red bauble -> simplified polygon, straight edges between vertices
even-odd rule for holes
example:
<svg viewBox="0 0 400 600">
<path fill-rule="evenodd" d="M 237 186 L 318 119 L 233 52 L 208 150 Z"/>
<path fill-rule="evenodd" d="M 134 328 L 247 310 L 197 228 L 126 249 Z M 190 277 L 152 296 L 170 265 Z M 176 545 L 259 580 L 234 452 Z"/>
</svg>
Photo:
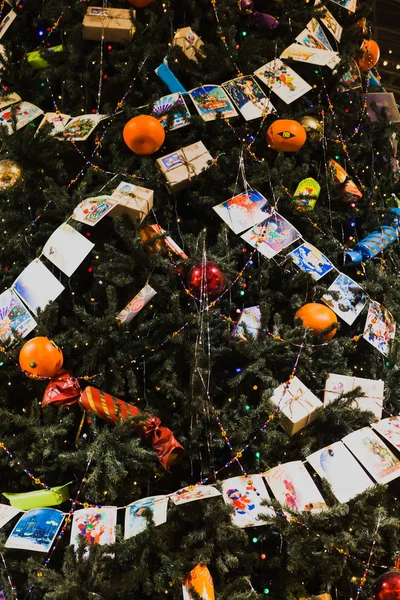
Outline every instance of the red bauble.
<svg viewBox="0 0 400 600">
<path fill-rule="evenodd" d="M 382 574 L 375 582 L 373 589 L 373 600 L 400 600 L 400 571 L 393 571 Z"/>
<path fill-rule="evenodd" d="M 204 293 L 214 297 L 219 295 L 224 291 L 226 284 L 226 278 L 224 274 L 216 263 L 210 261 L 206 261 L 197 264 L 193 266 L 188 275 L 188 287 L 191 293 L 199 297 Z"/>
</svg>

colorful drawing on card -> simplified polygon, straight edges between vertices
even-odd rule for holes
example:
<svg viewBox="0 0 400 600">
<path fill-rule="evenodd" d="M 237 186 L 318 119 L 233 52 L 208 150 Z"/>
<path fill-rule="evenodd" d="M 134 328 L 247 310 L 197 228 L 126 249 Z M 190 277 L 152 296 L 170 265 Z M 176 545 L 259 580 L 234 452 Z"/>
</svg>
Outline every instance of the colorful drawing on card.
<svg viewBox="0 0 400 600">
<path fill-rule="evenodd" d="M 5 543 L 6 548 L 18 549 L 48 553 L 56 537 L 64 519 L 64 513 L 58 510 L 49 508 L 41 508 L 27 511 L 19 520 Z"/>
<path fill-rule="evenodd" d="M 195 590 L 202 600 L 215 600 L 215 597 L 213 581 L 211 574 L 208 568 L 205 564 L 199 563 L 190 573 L 188 577 L 182 582 L 182 588 L 183 600 L 194 600 L 190 591 L 191 587 Z"/>
<path fill-rule="evenodd" d="M 318 512 L 327 508 L 327 506 L 323 498 L 306 468 L 301 461 L 294 461 L 282 464 L 270 470 L 263 474 L 275 497 L 280 503 L 288 508 L 292 511 L 303 511 Z"/>
<path fill-rule="evenodd" d="M 361 286 L 346 275 L 341 273 L 331 285 L 321 299 L 329 307 L 344 321 L 348 324 L 351 325 L 359 315 L 363 309 L 366 303 L 366 296 Z"/>
<path fill-rule="evenodd" d="M 342 27 L 335 18 L 329 10 L 324 7 L 324 16 L 319 17 L 321 22 L 323 23 L 336 40 L 338 42 L 340 42 L 343 31 Z"/>
<path fill-rule="evenodd" d="M 70 278 L 95 245 L 66 222 L 56 229 L 47 241 L 43 249 L 43 255 L 58 268 Z"/>
<path fill-rule="evenodd" d="M 394 339 L 396 331 L 396 323 L 391 313 L 379 303 L 371 300 L 369 307 L 363 334 L 363 338 L 367 341 L 385 356 L 389 356 L 390 346 L 390 342 Z"/>
<path fill-rule="evenodd" d="M 357 0 L 331 0 L 331 1 L 340 6 L 344 8 L 350 12 L 355 13 L 357 9 Z"/>
<path fill-rule="evenodd" d="M 14 92 L 11 93 L 5 92 L 1 94 L 0 95 L 0 109 L 6 108 L 6 107 L 16 103 L 21 102 L 22 98 L 17 94 Z M 1 55 L 1 57 L 6 61 L 6 57 Z M 0 52 L 1 54 L 1 49 Z M 1 65 L 0 68 L 1 70 Z"/>
<path fill-rule="evenodd" d="M 234 106 L 224 90 L 221 86 L 211 84 L 196 88 L 190 91 L 189 94 L 199 114 L 204 121 L 211 121 L 220 117 L 225 119 L 238 116 L 238 114 L 234 107 Z"/>
<path fill-rule="evenodd" d="M 253 73 L 280 98 L 288 105 L 299 98 L 313 88 L 292 69 L 286 65 L 279 59 L 275 59 L 260 68 Z"/>
<path fill-rule="evenodd" d="M 306 46 L 319 49 L 333 51 L 333 49 L 327 37 L 317 19 L 313 18 L 307 24 L 305 29 L 296 37 L 296 41 Z"/>
<path fill-rule="evenodd" d="M 376 482 L 380 484 L 385 484 L 400 476 L 400 461 L 379 437 L 375 431 L 367 426 L 348 435 L 342 439 L 344 443 L 355 456 L 361 464 L 369 473 Z"/>
<path fill-rule="evenodd" d="M 33 313 L 36 315 L 39 309 L 42 310 L 51 302 L 55 300 L 65 288 L 43 263 L 39 259 L 35 259 L 25 268 L 13 284 L 12 288 Z"/>
<path fill-rule="evenodd" d="M 0 125 L 4 125 L 7 129 L 8 134 L 12 135 L 14 131 L 13 128 L 13 113 L 15 114 L 16 124 L 15 123 L 16 130 L 21 129 L 39 116 L 43 114 L 42 110 L 36 106 L 28 102 L 23 101 L 0 112 Z"/>
<path fill-rule="evenodd" d="M 13 339 L 13 334 L 16 333 L 24 337 L 27 335 L 36 327 L 37 323 L 12 289 L 9 289 L 0 294 L 0 339 L 3 344 L 10 343 Z"/>
<path fill-rule="evenodd" d="M 256 340 L 262 328 L 261 317 L 261 312 L 259 306 L 251 306 L 253 307 L 244 308 L 241 313 L 238 321 L 231 334 L 239 338 L 243 341 L 247 341 L 250 337 Z"/>
<path fill-rule="evenodd" d="M 398 450 L 400 450 L 400 416 L 394 416 L 387 418 L 383 419 L 372 425 L 375 431 L 376 431 L 383 437 L 388 441 Z"/>
<path fill-rule="evenodd" d="M 331 487 L 333 493 L 339 502 L 345 503 L 374 485 L 374 483 L 366 473 L 358 462 L 342 442 L 340 441 L 321 449 L 306 458 L 309 463 L 321 478 L 325 478 Z"/>
<path fill-rule="evenodd" d="M 323 66 L 326 65 L 331 65 L 333 60 L 333 67 L 340 62 L 340 58 L 336 52 L 310 47 L 303 46 L 302 44 L 293 43 L 281 53 L 280 58 L 285 59 L 290 59 L 301 62 Z"/>
<path fill-rule="evenodd" d="M 108 118 L 108 115 L 92 114 L 86 114 L 72 119 L 59 136 L 69 141 L 85 141 L 91 134 L 100 122 L 101 121 Z"/>
<path fill-rule="evenodd" d="M 252 75 L 237 78 L 222 84 L 222 86 L 232 99 L 235 105 L 245 119 L 247 121 L 258 118 L 264 117 L 272 113 L 277 113 L 275 109 Z"/>
<path fill-rule="evenodd" d="M 112 199 L 111 196 L 105 195 L 89 198 L 82 201 L 74 210 L 72 215 L 72 219 L 90 226 L 94 226 L 117 205 L 117 201 Z"/>
<path fill-rule="evenodd" d="M 274 516 L 275 512 L 267 506 L 260 504 L 264 501 L 269 501 L 270 498 L 263 479 L 261 475 L 251 475 L 251 477 L 241 476 L 231 478 L 222 482 L 223 496 L 225 503 L 233 507 L 234 511 L 232 518 L 233 523 L 240 527 L 264 526 L 265 522 L 260 516 Z"/>
<path fill-rule="evenodd" d="M 349 70 L 344 73 L 341 77 L 337 85 L 337 90 L 341 92 L 347 92 L 356 89 L 361 88 L 362 82 L 361 73 L 357 64 L 354 59 L 353 61 L 351 61 Z"/>
<path fill-rule="evenodd" d="M 306 242 L 291 252 L 289 255 L 297 266 L 302 270 L 310 274 L 313 279 L 317 281 L 329 272 L 331 271 L 334 266 L 329 259 L 316 248 L 307 242 Z"/>
<path fill-rule="evenodd" d="M 0 528 L 1 528 L 5 525 L 13 518 L 18 514 L 22 511 L 21 510 L 12 506 L 3 504 L 0 504 Z"/>
<path fill-rule="evenodd" d="M 265 197 L 256 190 L 248 190 L 220 204 L 213 207 L 214 210 L 235 233 L 239 233 L 265 219 L 266 215 L 271 212 L 270 208 Z"/>
<path fill-rule="evenodd" d="M 35 136 L 42 127 L 46 124 L 52 125 L 47 135 L 54 136 L 59 135 L 65 128 L 68 122 L 71 118 L 70 115 L 59 113 L 46 113 L 43 118 L 37 130 Z"/>
<path fill-rule="evenodd" d="M 277 254 L 297 240 L 301 237 L 299 232 L 285 219 L 279 213 L 273 212 L 268 218 L 248 231 L 247 231 L 240 236 L 265 257 L 272 258 Z"/>
<path fill-rule="evenodd" d="M 159 120 L 163 127 L 171 131 L 184 127 L 189 125 L 190 113 L 183 97 L 179 92 L 162 97 L 156 101 L 153 107 L 151 114 Z"/>
<path fill-rule="evenodd" d="M 71 542 L 76 550 L 81 539 L 84 538 L 87 545 L 97 544 L 102 545 L 109 545 L 115 543 L 115 529 L 117 518 L 117 507 L 106 507 L 86 508 L 74 512 L 71 530 Z"/>
<path fill-rule="evenodd" d="M 222 494 L 213 486 L 209 485 L 199 485 L 197 486 L 191 486 L 180 490 L 176 492 L 170 496 L 170 500 L 176 505 L 184 504 L 190 502 L 206 499 L 219 496 Z"/>
<path fill-rule="evenodd" d="M 124 539 L 128 539 L 144 531 L 148 525 L 148 518 L 150 516 L 155 526 L 159 526 L 167 521 L 168 496 L 160 495 L 143 498 L 132 503 L 126 507 L 125 516 L 125 522 Z"/>
</svg>

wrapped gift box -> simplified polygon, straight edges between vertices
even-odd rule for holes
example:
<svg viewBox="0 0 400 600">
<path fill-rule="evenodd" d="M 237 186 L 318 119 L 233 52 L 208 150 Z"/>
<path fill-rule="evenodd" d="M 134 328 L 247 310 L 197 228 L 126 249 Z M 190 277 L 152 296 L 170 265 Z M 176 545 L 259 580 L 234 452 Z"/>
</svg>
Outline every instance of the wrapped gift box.
<svg viewBox="0 0 400 600">
<path fill-rule="evenodd" d="M 325 386 L 324 401 L 324 406 L 328 405 L 342 394 L 352 391 L 357 387 L 361 388 L 365 395 L 353 401 L 354 407 L 373 412 L 379 421 L 382 417 L 382 410 L 384 395 L 384 382 L 381 380 L 373 380 L 330 373 L 327 378 Z"/>
<path fill-rule="evenodd" d="M 83 40 L 101 41 L 104 31 L 104 41 L 109 42 L 129 41 L 132 39 L 135 29 L 132 23 L 129 9 L 117 9 L 98 7 L 88 7 L 86 14 L 83 21 L 82 30 Z"/>
<path fill-rule="evenodd" d="M 198 57 L 199 55 L 204 58 L 205 56 L 204 50 L 202 49 L 203 43 L 197 34 L 189 27 L 185 27 L 177 30 L 174 36 L 172 44 L 180 47 L 187 58 L 194 61 L 198 62 Z"/>
<path fill-rule="evenodd" d="M 32 68 L 36 70 L 48 67 L 50 64 L 41 54 L 39 51 L 34 51 L 27 54 L 27 59 Z M 59 53 L 63 51 L 63 45 L 59 45 L 51 48 L 45 50 Z"/>
<path fill-rule="evenodd" d="M 137 222 L 141 223 L 153 207 L 153 201 L 154 191 L 149 189 L 125 182 L 121 182 L 117 188 L 112 192 L 111 199 L 117 201 L 117 205 L 110 211 L 110 216 L 115 217 L 121 216 L 127 214 L 133 222 Z"/>
<path fill-rule="evenodd" d="M 321 600 L 332 600 L 332 598 L 330 594 L 328 593 L 325 593 L 315 596 Z M 306 598 L 302 597 L 304 598 L 300 598 L 300 600 L 308 600 L 310 599 Z"/>
<path fill-rule="evenodd" d="M 274 391 L 273 395 L 270 399 L 275 406 L 280 406 L 280 424 L 291 437 L 315 419 L 315 412 L 317 408 L 323 407 L 322 402 L 295 376 L 291 381 L 288 389 L 284 392 L 286 384 L 282 384 Z"/>
<path fill-rule="evenodd" d="M 186 187 L 203 171 L 208 168 L 209 162 L 213 160 L 203 143 L 199 141 L 161 158 L 157 159 L 156 164 L 165 177 L 167 188 L 170 193 L 174 193 Z"/>
</svg>

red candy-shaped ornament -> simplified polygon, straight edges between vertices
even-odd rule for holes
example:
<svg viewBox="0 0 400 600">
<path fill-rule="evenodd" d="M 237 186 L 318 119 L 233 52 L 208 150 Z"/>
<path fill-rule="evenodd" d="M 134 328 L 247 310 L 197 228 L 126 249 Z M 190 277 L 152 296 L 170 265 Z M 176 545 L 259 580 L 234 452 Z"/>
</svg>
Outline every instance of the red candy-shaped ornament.
<svg viewBox="0 0 400 600">
<path fill-rule="evenodd" d="M 382 574 L 375 582 L 373 588 L 373 600 L 400 600 L 400 571 L 392 571 Z"/>
</svg>

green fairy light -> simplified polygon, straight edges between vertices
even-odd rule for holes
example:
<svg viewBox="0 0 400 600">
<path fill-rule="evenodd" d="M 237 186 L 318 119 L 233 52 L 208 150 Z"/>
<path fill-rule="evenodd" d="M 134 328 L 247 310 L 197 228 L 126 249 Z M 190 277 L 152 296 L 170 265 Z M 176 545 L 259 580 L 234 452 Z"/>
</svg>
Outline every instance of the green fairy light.
<svg viewBox="0 0 400 600">
<path fill-rule="evenodd" d="M 264 588 L 263 593 L 266 595 L 270 594 L 269 593 L 269 589 L 268 588 Z"/>
<path fill-rule="evenodd" d="M 250 410 L 251 407 L 248 405 L 246 405 L 245 408 L 246 411 Z"/>
</svg>

